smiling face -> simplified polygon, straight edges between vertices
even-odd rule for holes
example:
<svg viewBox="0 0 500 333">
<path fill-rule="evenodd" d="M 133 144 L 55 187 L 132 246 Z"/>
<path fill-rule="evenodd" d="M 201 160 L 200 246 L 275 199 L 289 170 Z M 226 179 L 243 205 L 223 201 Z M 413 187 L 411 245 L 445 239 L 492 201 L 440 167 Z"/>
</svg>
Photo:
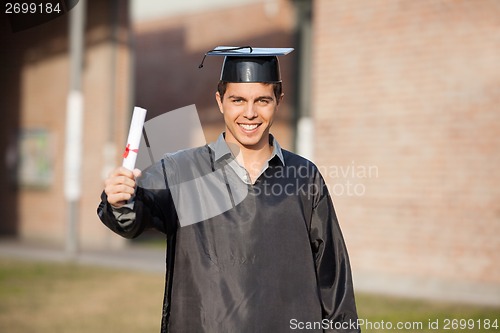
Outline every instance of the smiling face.
<svg viewBox="0 0 500 333">
<path fill-rule="evenodd" d="M 269 130 L 273 122 L 275 114 L 278 108 L 279 102 L 275 96 L 272 84 L 256 83 L 227 83 L 225 94 L 224 93 L 223 99 L 218 91 L 216 97 L 219 108 L 224 117 L 226 132 L 225 136 L 226 142 L 236 144 L 242 149 L 250 149 L 255 150 L 264 149 L 269 147 Z M 278 98 L 282 100 L 282 95 Z"/>
</svg>

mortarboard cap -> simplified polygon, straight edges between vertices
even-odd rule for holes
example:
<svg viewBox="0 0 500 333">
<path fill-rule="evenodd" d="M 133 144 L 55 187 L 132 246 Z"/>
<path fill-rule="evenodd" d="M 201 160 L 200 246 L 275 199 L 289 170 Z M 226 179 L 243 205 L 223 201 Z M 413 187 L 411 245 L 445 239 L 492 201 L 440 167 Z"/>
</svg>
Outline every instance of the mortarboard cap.
<svg viewBox="0 0 500 333">
<path fill-rule="evenodd" d="M 249 46 L 239 47 L 219 46 L 214 49 L 207 52 L 202 62 L 199 67 L 203 67 L 203 61 L 207 55 L 225 56 L 224 62 L 222 67 L 220 80 L 228 82 L 264 82 L 266 83 L 281 82 L 279 63 L 277 56 L 285 55 L 293 51 L 293 48 L 253 48 Z"/>
</svg>

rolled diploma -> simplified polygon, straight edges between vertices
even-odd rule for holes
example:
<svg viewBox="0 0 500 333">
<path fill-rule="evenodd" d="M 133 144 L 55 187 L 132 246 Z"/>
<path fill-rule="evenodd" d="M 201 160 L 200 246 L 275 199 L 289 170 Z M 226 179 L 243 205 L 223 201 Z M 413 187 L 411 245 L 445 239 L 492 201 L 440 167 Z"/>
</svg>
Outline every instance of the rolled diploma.
<svg viewBox="0 0 500 333">
<path fill-rule="evenodd" d="M 122 166 L 130 170 L 134 170 L 137 157 L 145 119 L 147 110 L 139 107 L 134 107 L 134 109 L 130 127 L 128 136 L 127 143 L 123 157 L 124 157 L 123 161 Z"/>
</svg>

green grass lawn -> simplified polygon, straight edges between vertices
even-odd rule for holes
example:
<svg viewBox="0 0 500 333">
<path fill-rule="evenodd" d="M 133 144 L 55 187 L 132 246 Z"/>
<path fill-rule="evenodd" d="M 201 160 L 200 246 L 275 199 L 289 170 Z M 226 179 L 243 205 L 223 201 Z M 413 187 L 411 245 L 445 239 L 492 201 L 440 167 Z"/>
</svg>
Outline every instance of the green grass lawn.
<svg viewBox="0 0 500 333">
<path fill-rule="evenodd" d="M 135 272 L 67 264 L 43 263 L 0 258 L 0 332 L 5 333 L 61 333 L 140 332 L 159 332 L 164 282 L 162 274 Z M 483 326 L 487 321 L 500 320 L 500 308 L 496 308 L 410 300 L 373 295 L 359 294 L 357 298 L 359 316 L 368 322 L 362 332 L 500 332 L 500 328 L 478 329 L 478 322 Z M 408 329 L 396 329 L 398 323 L 414 326 Z M 434 323 L 439 320 L 439 329 L 429 328 L 429 322 Z M 458 329 L 463 323 L 474 324 L 473 328 Z M 449 329 L 445 329 L 446 320 L 450 320 Z M 452 319 L 463 320 L 453 322 Z M 366 329 L 369 324 L 372 329 Z"/>
<path fill-rule="evenodd" d="M 114 333 L 159 332 L 164 280 L 162 274 L 156 274 L 116 270 L 75 265 L 6 260 L 0 258 L 0 332 L 5 333 L 84 333 Z"/>
<path fill-rule="evenodd" d="M 449 303 L 406 299 L 376 295 L 361 294 L 357 296 L 359 318 L 366 320 L 367 324 L 363 328 L 363 332 L 431 332 L 435 333 L 450 332 L 467 332 L 471 333 L 480 332 L 500 332 L 500 308 Z M 402 329 L 397 329 L 398 325 L 402 325 Z M 490 328 L 485 330 L 485 326 Z"/>
</svg>

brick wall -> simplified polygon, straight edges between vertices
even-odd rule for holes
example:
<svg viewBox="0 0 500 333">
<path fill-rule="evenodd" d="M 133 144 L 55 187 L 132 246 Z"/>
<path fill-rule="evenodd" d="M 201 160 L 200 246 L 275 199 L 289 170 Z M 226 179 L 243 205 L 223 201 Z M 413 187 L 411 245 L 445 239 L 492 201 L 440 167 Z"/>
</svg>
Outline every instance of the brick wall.
<svg viewBox="0 0 500 333">
<path fill-rule="evenodd" d="M 360 288 L 435 296 L 443 291 L 451 298 L 475 298 L 498 304 L 500 288 L 500 238 L 500 176 L 497 170 L 500 160 L 500 67 L 497 62 L 500 51 L 500 6 L 494 1 L 405 1 L 401 0 L 373 1 L 346 1 L 316 0 L 314 4 L 313 95 L 313 109 L 316 131 L 315 162 L 324 168 L 350 251 L 355 277 Z"/>
<path fill-rule="evenodd" d="M 60 246 L 64 245 L 68 219 L 68 209 L 64 195 L 64 157 L 66 134 L 66 101 L 69 88 L 68 14 L 44 24 L 18 33 L 2 32 L 1 45 L 9 45 L 9 52 L 3 55 L 2 72 L 7 73 L 13 79 L 2 83 L 2 106 L 9 110 L 5 129 L 2 124 L 2 132 L 11 134 L 12 138 L 6 145 L 2 142 L 2 157 L 8 149 L 17 148 L 20 133 L 36 129 L 42 129 L 49 133 L 51 149 L 48 153 L 53 176 L 49 185 L 39 188 L 16 186 L 9 172 L 2 173 L 0 193 L 2 200 L 2 216 L 7 216 L 9 228 L 2 228 L 2 232 L 16 235 L 23 240 L 47 243 Z M 78 203 L 78 230 L 80 247 L 105 247 L 122 244 L 122 240 L 104 227 L 96 215 L 96 209 L 103 186 L 102 176 L 108 159 L 113 166 L 120 164 L 120 153 L 112 154 L 103 150 L 106 142 L 119 143 L 121 151 L 129 121 L 130 105 L 129 101 L 130 69 L 129 45 L 127 27 L 127 2 L 122 2 L 117 11 L 103 1 L 88 1 L 85 36 L 85 51 L 82 78 L 82 89 L 84 101 L 83 144 L 84 157 L 81 168 L 81 199 Z M 112 41 L 111 24 L 112 10 L 118 21 L 115 45 Z M 113 72 L 113 56 L 116 60 L 116 70 Z"/>
</svg>

